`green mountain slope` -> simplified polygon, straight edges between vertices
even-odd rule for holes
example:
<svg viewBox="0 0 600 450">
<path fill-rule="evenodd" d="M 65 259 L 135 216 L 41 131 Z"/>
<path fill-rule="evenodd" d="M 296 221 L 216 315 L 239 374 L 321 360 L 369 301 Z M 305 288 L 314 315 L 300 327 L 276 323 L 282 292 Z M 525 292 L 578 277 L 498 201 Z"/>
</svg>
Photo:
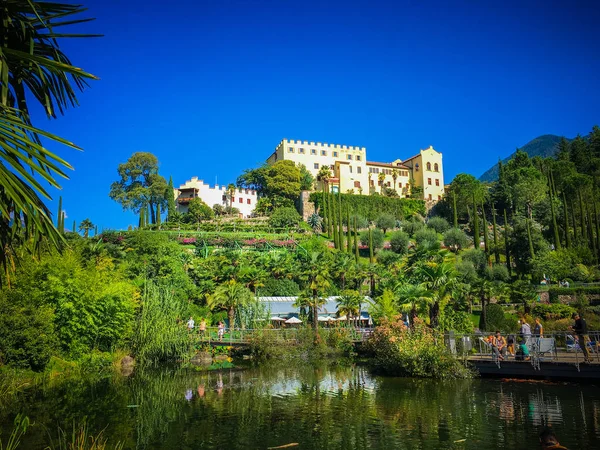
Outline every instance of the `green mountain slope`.
<svg viewBox="0 0 600 450">
<path fill-rule="evenodd" d="M 531 157 L 538 156 L 545 157 L 552 156 L 556 153 L 558 145 L 562 137 L 554 135 L 542 135 L 532 140 L 519 149 L 524 151 Z M 498 176 L 498 164 L 495 165 L 482 174 L 479 179 L 483 182 L 491 182 L 497 180 Z M 507 162 L 513 157 L 516 152 L 513 152 L 510 156 L 502 160 L 503 164 Z M 567 139 L 569 142 L 571 139 Z"/>
</svg>

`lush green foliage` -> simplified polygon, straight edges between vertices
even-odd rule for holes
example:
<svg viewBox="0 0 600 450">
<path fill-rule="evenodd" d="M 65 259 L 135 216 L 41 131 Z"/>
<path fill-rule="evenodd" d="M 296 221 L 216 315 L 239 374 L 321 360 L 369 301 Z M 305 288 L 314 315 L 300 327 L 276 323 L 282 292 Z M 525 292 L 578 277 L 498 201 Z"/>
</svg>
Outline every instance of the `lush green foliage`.
<svg viewBox="0 0 600 450">
<path fill-rule="evenodd" d="M 377 371 L 390 375 L 397 376 L 425 377 L 430 378 L 465 378 L 470 376 L 469 371 L 449 351 L 444 343 L 443 336 L 421 325 L 416 326 L 409 330 L 400 323 L 391 323 L 377 328 L 368 343 L 369 349 L 373 356 L 372 364 Z"/>
<path fill-rule="evenodd" d="M 376 229 L 371 230 L 372 235 L 373 247 L 374 249 L 378 249 L 383 247 L 385 236 L 382 230 Z M 365 246 L 369 246 L 369 231 L 364 231 L 360 233 L 360 238 L 361 244 Z"/>
<path fill-rule="evenodd" d="M 436 216 L 429 218 L 426 223 L 427 227 L 434 229 L 437 233 L 441 233 L 442 234 L 447 231 L 450 227 L 450 226 L 447 220 L 441 217 L 434 217 Z"/>
<path fill-rule="evenodd" d="M 282 207 L 274 210 L 269 220 L 270 225 L 275 228 L 291 228 L 296 227 L 301 220 L 301 218 L 295 208 L 291 207 Z"/>
<path fill-rule="evenodd" d="M 456 253 L 465 248 L 469 245 L 470 241 L 467 235 L 462 230 L 455 228 L 450 228 L 444 233 L 443 238 L 444 245 L 452 251 Z"/>
<path fill-rule="evenodd" d="M 538 304 L 533 308 L 531 313 L 535 317 L 539 317 L 545 320 L 568 319 L 572 318 L 572 314 L 576 312 L 576 309 L 571 306 L 563 304 Z"/>
<path fill-rule="evenodd" d="M 390 244 L 392 251 L 398 254 L 402 255 L 408 253 L 409 238 L 408 234 L 402 231 L 397 231 L 391 234 L 390 240 Z"/>
<path fill-rule="evenodd" d="M 383 214 L 377 218 L 376 223 L 377 228 L 381 229 L 385 233 L 390 229 L 394 228 L 396 224 L 396 220 L 393 215 L 389 214 Z"/>
<path fill-rule="evenodd" d="M 353 195 L 354 194 L 341 194 L 342 199 L 342 204 L 350 208 L 353 213 L 369 220 L 374 221 L 384 213 L 391 215 L 396 219 L 402 219 L 410 217 L 415 214 L 424 214 L 425 209 L 423 200 L 393 198 L 381 196 Z M 315 192 L 310 195 L 310 201 L 314 202 L 316 207 L 321 211 L 322 205 L 322 193 Z"/>
</svg>

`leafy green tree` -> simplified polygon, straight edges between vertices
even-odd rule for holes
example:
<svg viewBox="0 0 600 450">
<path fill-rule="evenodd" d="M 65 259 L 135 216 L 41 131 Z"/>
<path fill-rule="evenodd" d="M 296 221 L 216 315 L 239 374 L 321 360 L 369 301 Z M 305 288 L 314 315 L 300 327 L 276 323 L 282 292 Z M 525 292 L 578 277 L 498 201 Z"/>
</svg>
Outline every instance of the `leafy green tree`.
<svg viewBox="0 0 600 450">
<path fill-rule="evenodd" d="M 214 204 L 212 208 L 214 213 L 215 217 L 219 217 L 224 215 L 226 214 L 225 207 L 222 206 L 224 205 L 218 204 Z"/>
<path fill-rule="evenodd" d="M 382 295 L 375 301 L 369 301 L 369 313 L 370 315 L 376 323 L 380 324 L 385 321 L 391 322 L 395 320 L 399 314 L 398 308 L 395 299 L 394 293 L 389 289 L 384 289 Z"/>
<path fill-rule="evenodd" d="M 162 207 L 167 207 L 167 195 L 168 185 L 164 177 L 158 174 L 159 161 L 153 154 L 145 152 L 137 152 L 130 157 L 127 162 L 119 165 L 117 169 L 120 179 L 111 185 L 111 189 L 109 194 L 110 198 L 121 204 L 124 210 L 131 210 L 137 213 L 143 208 L 149 207 L 149 215 L 150 223 L 156 223 L 156 207 L 159 203 Z"/>
<path fill-rule="evenodd" d="M 324 302 L 324 296 L 331 283 L 330 264 L 330 258 L 327 253 L 314 251 L 304 257 L 300 261 L 301 265 L 300 270 L 300 279 L 302 280 L 306 290 L 303 297 L 311 311 L 312 326 L 317 334 L 318 332 L 318 310 Z"/>
<path fill-rule="evenodd" d="M 84 233 L 84 238 L 88 238 L 90 230 L 94 229 L 95 226 L 88 217 L 80 223 L 79 227 L 79 231 Z"/>
<path fill-rule="evenodd" d="M 321 230 L 322 226 L 322 220 L 320 216 L 316 213 L 312 213 L 307 219 L 307 222 L 312 229 L 314 233 L 318 233 Z"/>
<path fill-rule="evenodd" d="M 470 242 L 468 237 L 462 230 L 455 228 L 451 228 L 444 233 L 443 239 L 444 245 L 452 251 L 452 252 L 457 253 L 468 246 Z"/>
<path fill-rule="evenodd" d="M 212 209 L 205 203 L 199 198 L 194 198 L 189 202 L 188 209 L 186 215 L 189 222 L 194 223 L 199 223 L 205 220 L 209 220 L 214 217 L 214 213 Z"/>
<path fill-rule="evenodd" d="M 390 214 L 381 214 L 376 221 L 376 225 L 379 229 L 383 230 L 384 235 L 388 229 L 392 229 L 395 227 L 396 221 L 394 217 Z"/>
<path fill-rule="evenodd" d="M 427 309 L 432 296 L 432 292 L 428 290 L 424 284 L 418 283 L 403 283 L 398 285 L 397 285 L 394 291 L 399 300 L 398 300 L 401 310 L 409 314 L 409 323 L 411 327 L 414 327 L 415 319 L 420 312 L 427 313 Z"/>
<path fill-rule="evenodd" d="M 370 242 L 369 235 L 371 234 L 372 238 L 372 244 L 371 246 L 375 253 L 375 250 L 383 247 L 384 239 L 384 234 L 382 230 L 376 229 L 370 229 L 371 233 L 367 230 L 360 233 L 360 240 L 362 245 L 369 246 Z"/>
<path fill-rule="evenodd" d="M 462 173 L 457 175 L 453 180 L 449 186 L 448 195 L 456 197 L 458 221 L 464 218 L 471 219 L 468 215 L 467 205 L 472 204 L 474 200 L 473 196 L 475 196 L 475 202 L 481 203 L 485 196 L 485 191 L 481 182 L 471 175 Z"/>
<path fill-rule="evenodd" d="M 341 292 L 337 300 L 337 308 L 339 316 L 345 316 L 348 323 L 352 321 L 355 322 L 359 319 L 360 310 L 364 297 L 359 291 L 346 289 Z"/>
<path fill-rule="evenodd" d="M 390 243 L 392 251 L 398 254 L 402 255 L 408 253 L 409 238 L 408 234 L 402 231 L 396 231 L 391 235 L 390 239 Z"/>
<path fill-rule="evenodd" d="M 434 229 L 437 233 L 443 233 L 450 228 L 449 224 L 447 220 L 441 217 L 431 217 L 427 222 L 427 227 L 430 228 Z"/>
<path fill-rule="evenodd" d="M 88 37 L 82 34 L 56 34 L 51 24 L 57 18 L 69 18 L 86 10 L 80 6 L 60 3 L 44 4 L 37 1 L 13 0 L 2 4 L 3 25 L 0 29 L 1 54 L 0 75 L 0 138 L 2 149 L 0 156 L 0 208 L 3 212 L 0 221 L 0 263 L 7 271 L 14 265 L 15 247 L 25 242 L 31 242 L 23 250 L 32 250 L 38 254 L 47 241 L 58 249 L 63 241 L 52 220 L 52 215 L 42 199 L 49 199 L 50 195 L 44 186 L 60 188 L 58 177 L 66 177 L 65 169 L 72 169 L 70 164 L 44 146 L 40 137 L 73 148 L 78 148 L 72 143 L 35 127 L 32 123 L 30 115 L 31 99 L 40 104 L 49 118 L 55 118 L 69 107 L 77 104 L 76 90 L 86 86 L 86 79 L 96 79 L 96 77 L 73 65 L 58 43 L 61 37 Z M 64 26 L 80 22 L 74 19 L 63 21 Z"/>
<path fill-rule="evenodd" d="M 213 310 L 217 309 L 226 310 L 230 328 L 235 328 L 235 317 L 237 309 L 251 301 L 253 297 L 252 292 L 245 286 L 241 283 L 235 280 L 231 280 L 218 286 L 213 294 L 208 297 L 207 305 Z"/>
<path fill-rule="evenodd" d="M 281 207 L 274 210 L 269 220 L 269 225 L 275 228 L 290 228 L 295 227 L 301 222 L 301 217 L 294 207 Z"/>
<path fill-rule="evenodd" d="M 300 190 L 307 190 L 309 191 L 313 189 L 314 182 L 315 180 L 312 174 L 307 170 L 305 165 L 299 163 L 298 167 L 300 174 Z"/>
</svg>

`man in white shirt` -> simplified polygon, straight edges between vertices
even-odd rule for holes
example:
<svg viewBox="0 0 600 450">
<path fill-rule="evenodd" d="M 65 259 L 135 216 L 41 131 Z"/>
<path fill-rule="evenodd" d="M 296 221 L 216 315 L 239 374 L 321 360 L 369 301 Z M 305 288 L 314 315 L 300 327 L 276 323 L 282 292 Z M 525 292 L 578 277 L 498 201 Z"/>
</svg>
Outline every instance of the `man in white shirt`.
<svg viewBox="0 0 600 450">
<path fill-rule="evenodd" d="M 195 325 L 195 321 L 194 321 L 192 316 L 191 316 L 187 323 L 187 326 L 189 331 L 193 331 Z"/>
</svg>

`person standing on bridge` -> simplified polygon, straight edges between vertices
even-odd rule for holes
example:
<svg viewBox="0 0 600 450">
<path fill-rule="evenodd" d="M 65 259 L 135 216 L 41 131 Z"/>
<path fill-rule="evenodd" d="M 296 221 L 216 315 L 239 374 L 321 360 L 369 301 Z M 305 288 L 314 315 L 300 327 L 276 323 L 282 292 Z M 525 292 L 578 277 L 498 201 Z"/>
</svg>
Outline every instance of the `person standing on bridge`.
<svg viewBox="0 0 600 450">
<path fill-rule="evenodd" d="M 223 321 L 219 321 L 218 324 L 218 333 L 219 341 L 222 341 L 224 335 L 225 329 L 225 325 Z"/>
<path fill-rule="evenodd" d="M 187 327 L 190 332 L 192 332 L 194 328 L 195 324 L 195 322 L 192 316 L 190 316 L 190 318 L 187 323 Z"/>
<path fill-rule="evenodd" d="M 587 334 L 587 324 L 585 320 L 581 317 L 579 313 L 574 313 L 573 318 L 575 321 L 574 325 L 571 327 L 577 336 L 580 349 L 581 349 L 584 355 L 584 362 L 591 362 L 586 342 L 588 337 Z"/>
</svg>

